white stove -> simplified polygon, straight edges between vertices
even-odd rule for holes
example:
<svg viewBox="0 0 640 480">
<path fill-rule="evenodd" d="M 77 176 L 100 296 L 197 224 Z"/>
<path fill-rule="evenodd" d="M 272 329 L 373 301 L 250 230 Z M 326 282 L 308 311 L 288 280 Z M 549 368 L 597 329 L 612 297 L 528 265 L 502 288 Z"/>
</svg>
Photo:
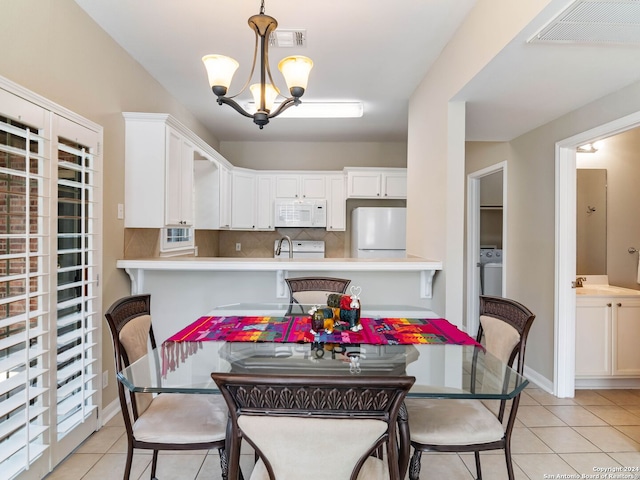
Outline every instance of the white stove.
<svg viewBox="0 0 640 480">
<path fill-rule="evenodd" d="M 293 258 L 324 258 L 325 254 L 325 241 L 296 240 L 292 240 L 293 252 Z M 279 240 L 276 240 L 274 244 L 274 258 L 289 258 L 289 250 L 290 246 L 288 241 L 284 240 L 281 247 L 281 251 L 279 255 L 275 254 Z"/>
</svg>

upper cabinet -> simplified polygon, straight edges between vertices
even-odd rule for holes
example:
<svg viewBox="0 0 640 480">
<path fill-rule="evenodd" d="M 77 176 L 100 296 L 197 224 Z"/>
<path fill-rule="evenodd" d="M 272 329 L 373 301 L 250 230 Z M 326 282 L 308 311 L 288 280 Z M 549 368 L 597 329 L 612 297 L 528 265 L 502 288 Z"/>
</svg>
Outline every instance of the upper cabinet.
<svg viewBox="0 0 640 480">
<path fill-rule="evenodd" d="M 345 178 L 343 174 L 327 175 L 327 187 L 328 191 L 327 202 L 327 224 L 326 229 L 329 231 L 342 231 L 346 230 L 346 205 Z"/>
<path fill-rule="evenodd" d="M 276 184 L 275 189 L 275 198 L 287 198 L 302 199 L 306 198 L 315 199 L 325 199 L 327 195 L 326 176 L 321 173 L 316 174 L 275 174 L 275 180 Z"/>
<path fill-rule="evenodd" d="M 364 168 L 348 167 L 341 171 L 264 171 L 235 167 L 201 139 L 168 114 L 134 113 L 123 113 L 125 120 L 125 228 L 160 228 L 171 234 L 192 237 L 193 229 L 214 230 L 227 229 L 250 230 L 274 230 L 274 199 L 322 199 L 327 201 L 327 230 L 342 231 L 346 230 L 346 199 L 351 198 L 406 199 L 406 168 Z M 176 244 L 172 236 L 169 243 Z"/>
<path fill-rule="evenodd" d="M 127 113 L 123 113 L 125 120 L 125 228 L 140 228 L 191 227 L 205 229 L 229 228 L 229 192 L 228 183 L 230 164 L 217 152 L 180 123 L 167 114 Z"/>
<path fill-rule="evenodd" d="M 232 183 L 231 190 L 231 229 L 238 230 L 274 230 L 274 224 L 273 220 L 274 212 L 273 189 L 274 179 L 272 175 L 256 174 L 253 170 L 234 169 L 231 174 Z"/>
<path fill-rule="evenodd" d="M 194 189 L 193 181 L 194 177 L 194 147 L 192 142 L 185 138 L 172 128 L 166 126 L 166 173 L 165 216 L 164 225 L 169 226 L 192 226 L 194 217 L 193 193 Z"/>
<path fill-rule="evenodd" d="M 347 198 L 366 198 L 389 199 L 406 199 L 407 193 L 407 178 L 406 169 L 402 168 L 346 168 L 347 180 Z"/>
</svg>

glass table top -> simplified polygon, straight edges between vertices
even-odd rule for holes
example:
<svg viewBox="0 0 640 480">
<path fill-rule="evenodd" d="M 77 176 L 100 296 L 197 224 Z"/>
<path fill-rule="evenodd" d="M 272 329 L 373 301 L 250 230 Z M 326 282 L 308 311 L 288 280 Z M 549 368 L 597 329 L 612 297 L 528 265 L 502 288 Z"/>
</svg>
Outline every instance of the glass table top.
<svg viewBox="0 0 640 480">
<path fill-rule="evenodd" d="M 481 348 L 474 346 L 426 344 L 404 345 L 327 345 L 308 343 L 266 343 L 205 341 L 197 343 L 177 343 L 160 346 L 135 362 L 118 374 L 118 379 L 130 390 L 135 392 L 178 393 L 220 393 L 210 376 L 212 372 L 260 373 L 269 374 L 343 376 L 387 376 L 410 375 L 417 379 L 409 394 L 410 397 L 501 399 L 514 397 L 529 383 L 526 379 Z M 217 307 L 207 314 L 222 316 L 241 315 L 284 316 L 289 304 L 253 304 L 229 305 Z M 437 318 L 433 312 L 417 307 L 386 306 L 363 308 L 361 315 L 389 317 L 400 316 L 411 318 Z M 300 307 L 296 306 L 293 312 L 300 315 Z"/>
</svg>

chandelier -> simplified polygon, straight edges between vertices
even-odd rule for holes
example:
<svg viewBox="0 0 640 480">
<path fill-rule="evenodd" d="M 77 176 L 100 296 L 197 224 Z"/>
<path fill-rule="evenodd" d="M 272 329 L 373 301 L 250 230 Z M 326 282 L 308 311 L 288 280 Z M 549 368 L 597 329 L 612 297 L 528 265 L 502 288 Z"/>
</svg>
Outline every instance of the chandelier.
<svg viewBox="0 0 640 480">
<path fill-rule="evenodd" d="M 308 78 L 313 62 L 309 58 L 302 56 L 290 56 L 283 59 L 279 62 L 278 67 L 284 78 L 291 96 L 282 101 L 274 110 L 275 101 L 279 95 L 284 97 L 273 81 L 269 65 L 268 51 L 269 37 L 278 25 L 276 19 L 264 14 L 264 0 L 261 0 L 260 14 L 251 16 L 248 20 L 248 24 L 255 33 L 255 43 L 252 68 L 246 83 L 238 93 L 232 96 L 226 96 L 234 74 L 239 66 L 238 62 L 232 58 L 222 55 L 213 54 L 204 56 L 202 60 L 206 68 L 210 85 L 219 105 L 226 104 L 235 109 L 238 113 L 251 118 L 261 129 L 273 118 L 277 116 L 291 106 L 301 104 L 300 98 L 304 93 L 307 86 Z M 251 80 L 255 71 L 258 54 L 258 44 L 260 44 L 260 83 L 253 84 L 249 87 L 253 97 L 256 108 L 255 113 L 251 113 L 243 108 L 233 99 L 245 91 Z"/>
</svg>

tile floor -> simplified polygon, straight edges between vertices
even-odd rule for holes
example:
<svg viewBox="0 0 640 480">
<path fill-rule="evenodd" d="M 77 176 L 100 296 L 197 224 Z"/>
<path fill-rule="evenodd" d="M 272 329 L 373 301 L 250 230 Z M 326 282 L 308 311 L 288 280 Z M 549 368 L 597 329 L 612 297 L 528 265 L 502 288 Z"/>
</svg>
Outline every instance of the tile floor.
<svg viewBox="0 0 640 480">
<path fill-rule="evenodd" d="M 597 474 L 596 468 L 619 467 L 640 468 L 640 390 L 578 390 L 574 399 L 559 399 L 537 388 L 527 388 L 522 397 L 512 441 L 512 450 L 516 480 L 534 480 L 568 478 L 640 478 L 640 472 L 634 472 L 629 476 L 587 476 Z M 126 438 L 121 418 L 117 417 L 89 438 L 48 476 L 45 480 L 121 480 L 126 456 Z M 159 457 L 158 475 L 161 480 L 221 480 L 218 451 L 203 452 L 161 453 Z M 422 479 L 472 480 L 475 474 L 473 454 L 425 454 L 422 458 Z M 483 476 L 487 480 L 507 479 L 502 451 L 482 453 Z M 150 479 L 150 453 L 139 450 L 134 453 L 131 479 Z M 253 454 L 242 455 L 242 468 L 246 475 L 252 468 Z"/>
</svg>

